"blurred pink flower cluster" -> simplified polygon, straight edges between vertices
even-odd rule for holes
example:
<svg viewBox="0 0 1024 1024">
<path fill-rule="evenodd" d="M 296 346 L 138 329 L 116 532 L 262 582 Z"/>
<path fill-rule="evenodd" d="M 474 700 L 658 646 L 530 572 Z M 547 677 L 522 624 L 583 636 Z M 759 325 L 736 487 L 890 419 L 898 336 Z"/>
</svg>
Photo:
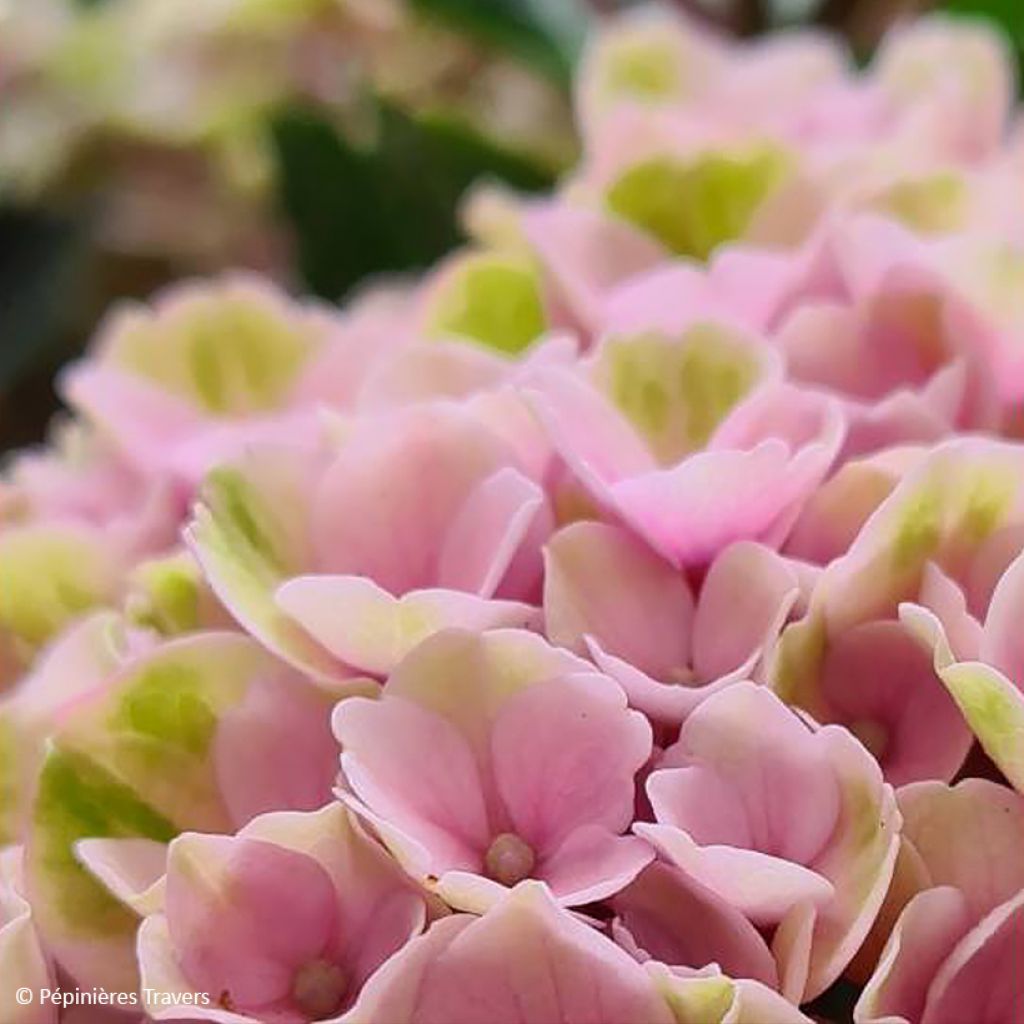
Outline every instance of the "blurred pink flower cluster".
<svg viewBox="0 0 1024 1024">
<path fill-rule="evenodd" d="M 229 264 L 257 268 L 282 280 L 289 277 L 291 237 L 278 205 L 279 157 L 270 124 L 285 110 L 312 111 L 359 146 L 370 146 L 375 134 L 375 98 L 411 117 L 438 117 L 461 124 L 547 172 L 566 166 L 576 150 L 562 91 L 520 61 L 489 50 L 461 33 L 429 19 L 410 0 L 14 0 L 0 4 L 0 85 L 4 111 L 0 123 L 0 194 L 6 202 L 63 211 L 88 208 L 94 244 L 106 261 L 104 273 L 130 285 L 183 272 L 200 273 Z"/>
<path fill-rule="evenodd" d="M 864 72 L 831 39 L 809 33 L 731 44 L 655 9 L 608 22 L 589 46 L 576 86 L 584 159 L 553 196 L 536 201 L 481 187 L 464 210 L 471 243 L 420 281 L 381 281 L 342 310 L 297 301 L 251 277 L 189 283 L 111 314 L 86 357 L 59 381 L 72 415 L 46 447 L 15 457 L 0 484 L 0 1012 L 4 1024 L 57 1020 L 57 1009 L 13 1002 L 18 987 L 135 993 L 135 1018 L 345 1024 L 784 1024 L 828 1017 L 815 1001 L 842 981 L 857 987 L 856 1024 L 1019 1024 L 1024 1008 L 1024 442 L 1024 144 L 1010 65 L 999 39 L 973 23 L 926 20 L 898 28 Z"/>
</svg>

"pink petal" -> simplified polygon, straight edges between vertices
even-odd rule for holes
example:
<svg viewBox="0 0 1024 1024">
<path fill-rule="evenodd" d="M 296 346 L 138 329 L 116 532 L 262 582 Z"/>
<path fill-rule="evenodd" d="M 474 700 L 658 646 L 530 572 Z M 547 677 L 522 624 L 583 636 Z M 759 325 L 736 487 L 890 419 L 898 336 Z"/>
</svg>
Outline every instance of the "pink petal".
<svg viewBox="0 0 1024 1024">
<path fill-rule="evenodd" d="M 328 650 L 341 660 L 357 669 L 385 676 L 423 639 L 442 629 L 460 627 L 476 631 L 501 627 L 527 627 L 537 618 L 536 609 L 512 602 L 486 600 L 472 594 L 449 590 L 418 590 L 397 599 L 368 578 L 355 576 L 306 576 L 290 580 L 277 591 L 276 603 Z"/>
<path fill-rule="evenodd" d="M 483 1020 L 521 1021 L 525 1024 L 568 1024 L 579 1021 L 614 1021 L 618 1024 L 671 1024 L 673 1016 L 642 967 L 596 931 L 559 908 L 541 884 L 524 882 L 481 918 L 458 915 L 436 923 L 424 937 L 413 941 L 370 980 L 347 1021 L 402 1021 L 412 1024 L 476 1024 Z"/>
<path fill-rule="evenodd" d="M 342 746 L 342 768 L 352 789 L 370 808 L 422 844 L 431 855 L 435 874 L 450 868 L 476 869 L 491 837 L 478 769 L 470 745 L 445 718 L 408 700 L 386 697 L 378 702 L 355 697 L 339 704 L 334 714 L 334 732 Z"/>
<path fill-rule="evenodd" d="M 763 939 L 745 917 L 728 903 L 684 873 L 661 863 L 654 863 L 611 901 L 619 921 L 646 956 L 672 966 L 702 967 L 715 962 L 731 977 L 756 979 L 772 986 L 777 982 L 775 964 Z"/>
<path fill-rule="evenodd" d="M 338 923 L 334 889 L 326 872 L 314 859 L 258 840 L 185 834 L 172 843 L 168 860 L 166 909 L 169 932 L 182 971 L 197 990 L 219 994 L 226 989 L 237 1006 L 257 1007 L 283 997 L 289 992 L 296 968 L 320 957 L 331 940 Z"/>
<path fill-rule="evenodd" d="M 330 700 L 300 677 L 285 671 L 277 675 L 269 674 L 251 685 L 242 702 L 223 713 L 214 741 L 212 758 L 223 799 L 233 822 L 240 824 L 268 810 L 311 810 L 321 806 L 329 799 L 337 768 L 337 748 L 331 733 Z"/>
<path fill-rule="evenodd" d="M 1024 938 L 1024 891 L 995 909 L 974 929 L 963 938 L 937 973 L 930 989 L 922 1018 L 922 1024 L 957 1024 L 967 1019 L 983 1024 L 994 1024 L 1019 1019 L 1024 1007 L 1024 979 L 1011 965 L 1017 963 Z"/>
<path fill-rule="evenodd" d="M 534 543 L 531 554 L 538 580 L 542 570 L 536 532 L 533 528 L 536 523 L 545 537 L 550 528 L 550 515 L 543 492 L 536 484 L 514 469 L 505 468 L 485 480 L 469 495 L 451 523 L 440 554 L 437 575 L 439 586 L 450 589 L 462 590 L 487 598 L 495 594 L 518 552 L 525 555 L 522 550 L 528 538 Z"/>
<path fill-rule="evenodd" d="M 545 551 L 545 615 L 547 636 L 555 643 L 586 654 L 585 637 L 590 636 L 606 650 L 649 674 L 666 676 L 689 663 L 691 626 L 694 612 L 693 599 L 685 578 L 620 528 L 593 522 L 580 522 L 563 529 L 552 538 Z M 628 601 L 620 586 L 625 580 L 629 581 Z"/>
<path fill-rule="evenodd" d="M 700 592 L 694 623 L 693 664 L 699 677 L 709 681 L 719 678 L 744 665 L 778 634 L 799 595 L 799 585 L 795 575 L 782 558 L 764 546 L 748 542 L 739 542 L 723 551 L 711 566 Z"/>
<path fill-rule="evenodd" d="M 805 901 L 821 904 L 833 895 L 833 886 L 819 874 L 793 862 L 753 850 L 721 845 L 699 846 L 680 830 L 671 826 L 639 824 L 634 825 L 635 831 L 650 842 L 678 868 L 742 912 L 756 924 L 774 924 L 781 920 L 791 908 Z"/>
<path fill-rule="evenodd" d="M 634 776 L 651 755 L 651 729 L 641 714 L 627 710 L 624 693 L 607 677 L 595 674 L 567 676 L 536 683 L 506 700 L 494 722 L 491 743 L 494 777 L 515 832 L 540 853 L 554 850 L 573 832 L 584 825 L 598 825 L 614 833 L 624 831 L 632 818 L 635 796 Z"/>
<path fill-rule="evenodd" d="M 1020 627 L 1022 604 L 1024 600 L 1024 557 L 1017 557 L 1003 574 L 993 592 L 985 621 L 982 645 L 982 659 L 999 670 L 1024 691 L 1024 641 Z"/>
<path fill-rule="evenodd" d="M 323 479 L 312 501 L 312 537 L 316 569 L 324 573 L 367 576 L 395 595 L 437 584 L 440 561 L 451 525 L 476 486 L 510 461 L 506 447 L 472 418 L 451 406 L 422 406 L 379 420 L 368 421 L 350 438 Z"/>
<path fill-rule="evenodd" d="M 857 1024 L 878 1024 L 895 1019 L 920 1021 L 929 988 L 938 969 L 969 926 L 969 916 L 964 899 L 953 887 L 940 886 L 918 894 L 912 899 L 898 919 L 875 972 L 865 988 L 856 1006 L 854 1018 Z"/>
</svg>

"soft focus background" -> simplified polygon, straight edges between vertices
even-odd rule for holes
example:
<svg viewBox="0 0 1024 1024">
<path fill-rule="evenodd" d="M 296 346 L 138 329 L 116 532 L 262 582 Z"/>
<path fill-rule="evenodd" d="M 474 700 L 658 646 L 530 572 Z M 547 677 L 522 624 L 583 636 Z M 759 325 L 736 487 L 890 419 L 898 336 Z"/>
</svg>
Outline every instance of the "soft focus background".
<svg viewBox="0 0 1024 1024">
<path fill-rule="evenodd" d="M 85 344 L 105 308 L 116 297 L 145 295 L 169 280 L 235 266 L 258 269 L 299 290 L 339 300 L 369 276 L 422 269 L 458 242 L 458 200 L 473 181 L 490 177 L 527 191 L 547 188 L 576 156 L 568 83 L 590 19 L 624 5 L 616 0 L 112 0 L 0 0 L 0 451 L 40 440 L 56 404 L 51 381 L 59 366 Z M 1000 23 L 1020 55 L 1024 50 L 1023 0 L 677 0 L 675 5 L 736 35 L 752 36 L 790 24 L 817 23 L 844 34 L 858 58 L 867 58 L 884 30 L 900 17 L 935 7 Z"/>
</svg>

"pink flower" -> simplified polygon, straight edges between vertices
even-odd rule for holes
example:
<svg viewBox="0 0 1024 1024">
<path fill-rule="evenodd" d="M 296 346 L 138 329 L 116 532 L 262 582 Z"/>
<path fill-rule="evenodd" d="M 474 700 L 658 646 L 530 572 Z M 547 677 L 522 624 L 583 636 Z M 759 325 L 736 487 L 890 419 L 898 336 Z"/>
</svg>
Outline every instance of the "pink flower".
<svg viewBox="0 0 1024 1024">
<path fill-rule="evenodd" d="M 184 833 L 169 845 L 161 911 L 148 916 L 140 928 L 138 949 L 147 1012 L 157 1019 L 199 1019 L 220 1021 L 299 1022 L 329 1018 L 353 1002 L 366 981 L 381 964 L 422 928 L 425 918 L 424 900 L 381 847 L 367 836 L 342 806 L 332 803 L 316 813 L 274 813 L 255 818 L 234 837 Z M 209 1005 L 175 1005 L 168 995 L 198 992 L 209 996 Z"/>
<path fill-rule="evenodd" d="M 435 922 L 424 936 L 414 940 L 375 975 L 350 1013 L 343 1018 L 344 1024 L 396 1021 L 412 1023 L 478 1024 L 482 1021 L 522 1021 L 526 1024 L 565 1024 L 582 1020 L 613 1021 L 617 1024 L 672 1024 L 676 1019 L 653 977 L 644 968 L 593 928 L 560 908 L 542 884 L 524 881 L 503 896 L 482 918 L 460 913 Z"/>
<path fill-rule="evenodd" d="M 659 724 L 677 726 L 705 697 L 734 682 L 750 677 L 774 642 L 801 593 L 797 574 L 779 555 L 756 543 L 740 541 L 724 549 L 713 561 L 695 594 L 685 576 L 620 528 L 595 522 L 578 522 L 557 532 L 545 550 L 544 626 L 551 641 L 593 657 L 598 666 L 623 686 L 631 704 Z"/>
<path fill-rule="evenodd" d="M 787 385 L 768 385 L 745 396 L 761 375 L 762 356 L 744 340 L 738 346 L 728 333 L 698 325 L 679 340 L 644 334 L 602 346 L 595 363 L 596 385 L 567 372 L 549 371 L 530 389 L 531 400 L 556 450 L 607 516 L 626 525 L 674 566 L 704 565 L 732 541 L 747 539 L 778 545 L 785 539 L 802 505 L 825 476 L 842 443 L 845 428 L 837 407 L 822 396 Z M 686 393 L 674 393 L 677 380 Z"/>
<path fill-rule="evenodd" d="M 347 379 L 329 385 L 327 374 L 366 372 L 377 336 L 334 317 L 328 310 L 293 302 L 276 288 L 252 277 L 235 275 L 209 285 L 191 282 L 162 293 L 151 306 L 125 306 L 109 317 L 89 357 L 66 372 L 62 386 L 68 401 L 145 473 L 157 469 L 189 493 L 208 468 L 257 439 L 271 437 L 309 445 L 316 434 L 316 404 L 327 395 L 345 395 L 353 386 Z M 341 362 L 334 351 L 347 345 L 353 355 Z"/>
<path fill-rule="evenodd" d="M 816 997 L 840 975 L 866 935 L 885 896 L 897 852 L 900 818 L 891 788 L 883 783 L 876 763 L 846 730 L 831 726 L 814 730 L 764 688 L 749 684 L 737 684 L 707 698 L 684 722 L 678 742 L 667 750 L 646 784 L 656 824 L 636 823 L 634 830 L 649 840 L 672 863 L 760 926 L 776 926 L 772 947 L 778 963 L 781 992 L 798 1003 Z"/>
<path fill-rule="evenodd" d="M 332 697 L 271 657 L 251 639 L 236 633 L 197 633 L 115 657 L 104 649 L 101 623 L 61 649 L 56 649 L 37 688 L 28 688 L 14 725 L 22 727 L 32 713 L 54 716 L 35 725 L 48 729 L 43 761 L 36 772 L 26 836 L 25 876 L 37 926 L 49 952 L 81 986 L 133 992 L 139 982 L 134 947 L 135 903 L 123 895 L 147 888 L 155 851 L 181 831 L 230 832 L 267 810 L 314 810 L 330 799 L 338 758 L 329 725 Z M 60 684 L 76 678 L 70 668 L 87 673 L 78 684 L 82 689 L 61 701 Z M 109 878 L 121 879 L 110 894 Z"/>
<path fill-rule="evenodd" d="M 956 705 L 979 706 L 981 692 L 1009 692 L 981 666 L 982 682 L 964 682 L 962 690 L 944 676 L 955 661 L 974 662 L 983 649 L 985 632 L 1000 631 L 1009 584 L 1001 590 L 1005 596 L 996 602 L 997 584 L 1017 550 L 1024 520 L 1024 501 L 1019 484 L 1023 453 L 1019 447 L 981 438 L 952 440 L 911 462 L 899 483 L 869 517 L 846 554 L 832 563 L 816 582 L 806 618 L 784 630 L 769 677 L 780 696 L 822 721 L 846 724 L 870 747 L 894 785 L 934 778 L 951 781 L 965 759 L 971 740 Z M 999 734 L 1013 718 L 1012 699 L 1009 711 L 997 713 L 981 731 Z M 949 638 L 945 648 L 933 659 L 944 630 Z M 993 629 L 981 628 L 989 614 L 993 620 Z M 1004 702 L 996 697 L 990 711 Z"/>
<path fill-rule="evenodd" d="M 377 700 L 355 698 L 341 702 L 333 718 L 351 805 L 367 818 L 414 877 L 430 881 L 449 904 L 473 911 L 491 904 L 506 887 L 528 877 L 546 881 L 560 902 L 574 906 L 600 899 L 621 889 L 653 856 L 645 842 L 622 834 L 632 820 L 636 775 L 651 753 L 651 728 L 641 714 L 626 709 L 625 696 L 616 684 L 573 655 L 548 646 L 542 639 L 522 631 L 496 631 L 480 635 L 446 630 L 416 648 L 391 675 Z"/>
<path fill-rule="evenodd" d="M 220 468 L 208 478 L 187 537 L 215 592 L 236 618 L 274 652 L 313 674 L 343 680 L 360 672 L 384 675 L 421 639 L 446 626 L 477 628 L 531 625 L 536 616 L 529 601 L 538 590 L 541 575 L 540 546 L 549 529 L 550 514 L 544 493 L 527 474 L 515 448 L 487 426 L 487 419 L 455 404 L 435 403 L 360 420 L 340 444 L 330 442 L 313 458 L 277 446 L 253 450 L 245 460 Z"/>
<path fill-rule="evenodd" d="M 855 1015 L 858 1024 L 891 1021 L 909 1024 L 952 1024 L 968 1020 L 991 1024 L 1015 1019 L 1024 1003 L 1024 981 L 1010 966 L 1024 936 L 1024 871 L 1019 854 L 1024 837 L 1024 801 L 1009 789 L 983 780 L 968 779 L 951 788 L 939 783 L 920 783 L 900 789 L 898 796 L 904 819 L 904 842 L 917 879 L 911 891 L 900 894 L 903 907 L 880 960 L 857 1005 Z"/>
</svg>

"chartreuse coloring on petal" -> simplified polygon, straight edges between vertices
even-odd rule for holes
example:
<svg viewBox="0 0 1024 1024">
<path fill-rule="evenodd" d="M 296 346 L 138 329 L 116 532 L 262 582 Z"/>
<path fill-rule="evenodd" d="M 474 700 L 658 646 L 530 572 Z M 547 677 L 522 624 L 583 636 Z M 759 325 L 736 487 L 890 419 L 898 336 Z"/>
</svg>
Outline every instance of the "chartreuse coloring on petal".
<svg viewBox="0 0 1024 1024">
<path fill-rule="evenodd" d="M 686 976 L 674 974 L 664 964 L 648 961 L 646 969 L 658 991 L 666 1001 L 677 1024 L 758 1024 L 770 1020 L 775 1024 L 810 1024 L 810 1019 L 775 991 L 760 982 L 747 979 L 735 980 L 720 973 L 717 967 L 710 966 Z"/>
<path fill-rule="evenodd" d="M 726 328 L 709 323 L 691 326 L 680 339 L 653 333 L 629 337 L 614 337 L 604 342 L 595 365 L 596 380 L 620 410 L 644 436 L 657 459 L 664 464 L 674 464 L 691 451 L 704 446 L 719 423 L 759 379 L 762 363 L 751 344 Z"/>
<path fill-rule="evenodd" d="M 608 39 L 592 74 L 605 102 L 627 99 L 649 102 L 669 99 L 678 94 L 684 83 L 684 68 L 679 60 L 678 47 L 674 40 L 661 33 L 625 33 Z"/>
<path fill-rule="evenodd" d="M 426 331 L 432 337 L 463 337 L 507 355 L 517 355 L 540 336 L 548 326 L 540 277 L 537 270 L 526 257 L 494 252 L 477 252 L 458 258 L 438 281 L 427 310 Z"/>
<path fill-rule="evenodd" d="M 999 448 L 993 450 L 993 458 L 971 459 L 966 448 L 959 454 L 952 448 L 928 461 L 924 477 L 917 486 L 899 488 L 883 506 L 887 511 L 891 503 L 895 513 L 890 544 L 893 567 L 899 571 L 909 569 L 916 571 L 930 558 L 942 558 L 945 549 L 980 545 L 1003 525 L 1019 500 L 1020 482 L 1016 474 L 1019 469 L 1003 459 L 1000 465 Z"/>
<path fill-rule="evenodd" d="M 269 410 L 283 403 L 298 373 L 319 341 L 319 326 L 299 310 L 291 311 L 275 293 L 243 280 L 235 280 L 219 289 L 179 293 L 154 311 L 134 310 L 124 315 L 111 336 L 106 355 L 113 365 L 133 372 L 167 388 L 209 413 L 238 415 Z"/>
<path fill-rule="evenodd" d="M 922 177 L 899 181 L 888 186 L 875 197 L 871 205 L 897 218 L 916 231 L 927 234 L 952 232 L 963 227 L 969 212 L 969 189 L 964 178 L 950 171 L 941 171 Z"/>
<path fill-rule="evenodd" d="M 197 629 L 200 625 L 202 600 L 204 595 L 205 583 L 197 562 L 188 553 L 180 552 L 173 555 L 144 562 L 132 573 L 129 592 L 126 602 L 126 612 L 131 619 L 141 625 L 150 627 L 167 636 L 177 635 Z"/>
<path fill-rule="evenodd" d="M 812 714 L 821 713 L 822 701 L 818 688 L 821 668 L 827 648 L 827 630 L 823 618 L 813 613 L 802 620 L 788 625 L 783 631 L 770 661 L 769 678 L 773 689 L 784 702 L 804 708 Z"/>
<path fill-rule="evenodd" d="M 17 725 L 5 709 L 0 709 L 0 847 L 17 842 L 17 829 L 21 800 L 21 771 Z"/>
<path fill-rule="evenodd" d="M 956 663 L 941 671 L 940 676 L 959 707 L 970 728 L 987 754 L 1019 792 L 1024 793 L 1024 693 L 995 669 L 981 663 Z"/>
<path fill-rule="evenodd" d="M 115 594 L 119 569 L 113 554 L 97 532 L 68 526 L 35 525 L 7 529 L 0 536 L 0 631 L 7 631 L 26 656 L 30 655 L 75 617 L 110 600 Z"/>
<path fill-rule="evenodd" d="M 308 480 L 302 464 L 290 452 L 264 449 L 243 463 L 213 471 L 204 482 L 192 522 L 186 530 L 186 538 L 214 592 L 232 615 L 274 652 L 317 677 L 334 678 L 346 675 L 336 659 L 276 606 L 274 592 L 288 578 L 308 568 L 306 521 L 301 511 L 308 506 Z"/>
<path fill-rule="evenodd" d="M 957 704 L 969 727 L 986 753 L 1018 791 L 1024 793 L 1024 692 L 998 670 L 980 661 L 960 662 L 955 659 L 943 626 L 935 614 L 919 605 L 906 603 L 899 608 L 901 620 L 933 654 L 935 671 Z"/>
<path fill-rule="evenodd" d="M 779 149 L 764 146 L 742 151 L 709 151 L 690 157 L 666 155 L 649 158 L 629 168 L 612 183 L 606 195 L 607 207 L 614 213 L 655 237 L 675 254 L 705 260 L 721 244 L 743 236 L 762 203 L 779 187 L 787 173 L 788 159 Z"/>
<path fill-rule="evenodd" d="M 37 926 L 59 958 L 78 978 L 116 990 L 132 991 L 135 987 L 135 967 L 131 943 L 138 920 L 105 890 L 75 858 L 74 845 L 79 839 L 141 837 L 167 842 L 174 836 L 178 828 L 138 797 L 131 787 L 94 763 L 88 756 L 54 746 L 49 752 L 40 775 L 27 851 L 27 867 Z"/>
<path fill-rule="evenodd" d="M 1024 517 L 1024 465 L 1019 448 L 993 441 L 962 439 L 939 446 L 908 474 L 870 517 L 846 555 L 830 565 L 817 589 L 814 602 L 827 615 L 830 631 L 894 614 L 899 601 L 916 600 L 924 567 L 930 560 L 955 578 L 993 535 Z"/>
<path fill-rule="evenodd" d="M 41 774 L 29 825 L 27 869 L 34 904 L 39 906 L 38 924 L 47 942 L 80 983 L 121 991 L 134 990 L 135 966 L 131 945 L 137 921 L 78 863 L 73 845 L 82 838 L 145 838 L 165 842 L 184 829 L 223 831 L 234 827 L 221 795 L 220 778 L 225 766 L 214 761 L 212 742 L 222 716 L 243 701 L 251 685 L 273 672 L 274 664 L 256 643 L 240 635 L 207 633 L 169 643 L 127 665 L 116 680 L 76 706 L 76 714 L 53 736 Z"/>
</svg>

